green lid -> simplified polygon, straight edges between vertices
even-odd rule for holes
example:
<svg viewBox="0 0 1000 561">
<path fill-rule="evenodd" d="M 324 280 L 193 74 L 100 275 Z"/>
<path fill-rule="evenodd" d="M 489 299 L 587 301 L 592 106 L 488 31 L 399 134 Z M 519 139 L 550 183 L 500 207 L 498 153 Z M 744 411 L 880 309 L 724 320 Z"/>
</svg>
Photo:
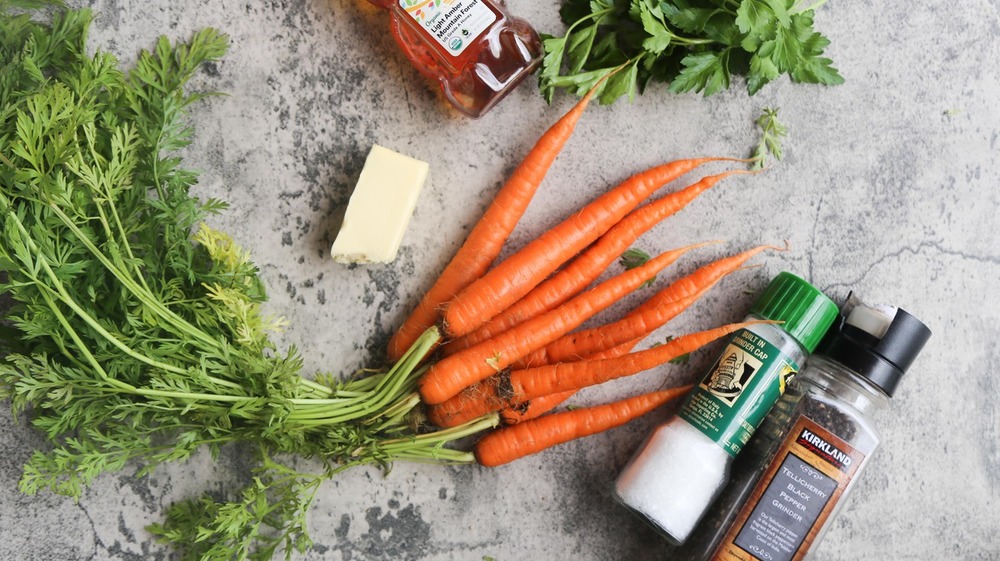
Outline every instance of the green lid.
<svg viewBox="0 0 1000 561">
<path fill-rule="evenodd" d="M 808 353 L 812 353 L 839 313 L 837 305 L 816 288 L 804 280 L 788 272 L 783 272 L 776 276 L 751 308 L 750 313 L 766 319 L 784 322 L 779 326 L 797 340 Z"/>
</svg>

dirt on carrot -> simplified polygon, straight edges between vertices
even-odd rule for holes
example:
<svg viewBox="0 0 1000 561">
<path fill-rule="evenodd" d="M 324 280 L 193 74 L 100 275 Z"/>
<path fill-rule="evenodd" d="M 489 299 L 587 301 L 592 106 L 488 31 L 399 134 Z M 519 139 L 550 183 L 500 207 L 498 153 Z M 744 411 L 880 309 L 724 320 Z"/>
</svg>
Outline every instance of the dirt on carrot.
<svg viewBox="0 0 1000 561">
<path fill-rule="evenodd" d="M 501 421 L 506 424 L 514 424 L 537 417 L 552 410 L 576 394 L 576 389 L 537 398 L 505 408 L 500 411 Z M 641 342 L 642 338 L 638 338 L 586 358 L 590 360 L 612 358 L 624 355 L 630 352 Z"/>
</svg>

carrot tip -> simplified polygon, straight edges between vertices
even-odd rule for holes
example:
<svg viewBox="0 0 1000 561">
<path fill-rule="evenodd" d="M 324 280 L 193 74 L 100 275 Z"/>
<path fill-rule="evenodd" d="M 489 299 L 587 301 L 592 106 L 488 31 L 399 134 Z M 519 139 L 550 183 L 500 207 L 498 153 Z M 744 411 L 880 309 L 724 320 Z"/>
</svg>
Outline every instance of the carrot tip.
<svg viewBox="0 0 1000 561">
<path fill-rule="evenodd" d="M 784 245 L 766 244 L 759 246 L 755 249 L 759 251 L 769 250 L 768 249 L 781 252 L 788 251 L 790 250 L 790 243 L 788 240 L 784 240 Z"/>
</svg>

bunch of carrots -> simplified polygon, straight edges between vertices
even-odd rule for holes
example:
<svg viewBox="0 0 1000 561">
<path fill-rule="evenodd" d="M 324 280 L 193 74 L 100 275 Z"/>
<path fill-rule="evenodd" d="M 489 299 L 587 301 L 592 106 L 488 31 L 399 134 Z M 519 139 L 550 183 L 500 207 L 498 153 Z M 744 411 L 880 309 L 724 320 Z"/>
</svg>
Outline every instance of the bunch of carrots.
<svg viewBox="0 0 1000 561">
<path fill-rule="evenodd" d="M 588 289 L 608 267 L 644 233 L 728 176 L 753 172 L 739 169 L 704 177 L 686 187 L 639 206 L 663 186 L 709 162 L 746 160 L 718 157 L 677 160 L 632 175 L 502 261 L 493 265 L 557 155 L 568 140 L 593 95 L 593 90 L 543 134 L 503 186 L 449 264 L 389 342 L 388 355 L 396 361 L 421 335 L 435 337 L 436 357 L 419 382 L 419 392 L 432 423 L 446 429 L 486 415 L 498 415 L 504 426 L 488 433 L 475 444 L 476 459 L 484 466 L 497 466 L 571 440 L 617 427 L 686 393 L 691 386 L 669 388 L 598 406 L 550 413 L 580 389 L 657 367 L 755 322 L 735 323 L 682 336 L 648 350 L 633 351 L 645 337 L 687 308 L 725 276 L 743 267 L 753 256 L 774 246 L 761 246 L 711 262 L 665 287 L 616 322 L 575 332 L 587 320 L 645 284 L 687 252 L 707 244 L 701 243 L 667 251 Z"/>
</svg>

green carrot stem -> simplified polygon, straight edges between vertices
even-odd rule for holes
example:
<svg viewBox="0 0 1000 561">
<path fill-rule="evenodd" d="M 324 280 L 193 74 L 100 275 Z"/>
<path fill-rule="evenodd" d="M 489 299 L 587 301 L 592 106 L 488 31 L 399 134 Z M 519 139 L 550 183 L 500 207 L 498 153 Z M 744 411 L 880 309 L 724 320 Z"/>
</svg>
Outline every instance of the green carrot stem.
<svg viewBox="0 0 1000 561">
<path fill-rule="evenodd" d="M 493 412 L 458 426 L 414 436 L 383 441 L 379 446 L 385 450 L 408 449 L 414 446 L 425 446 L 429 444 L 440 445 L 455 440 L 467 437 L 498 426 L 500 422 L 500 414 Z"/>
<path fill-rule="evenodd" d="M 420 367 L 420 363 L 428 352 L 436 346 L 440 339 L 440 333 L 436 327 L 432 327 L 424 332 L 382 379 L 371 396 L 349 406 L 340 405 L 326 409 L 320 407 L 303 409 L 297 408 L 289 414 L 288 420 L 305 427 L 310 427 L 347 422 L 379 412 L 401 396 L 413 391 L 416 381 L 428 367 L 424 366 Z"/>
<path fill-rule="evenodd" d="M 499 414 L 493 413 L 452 428 L 403 438 L 385 440 L 376 445 L 376 449 L 393 460 L 403 460 L 421 462 L 460 464 L 474 463 L 475 459 L 473 453 L 446 448 L 444 445 L 450 442 L 471 436 L 499 425 L 500 419 Z M 357 448 L 352 454 L 353 457 L 373 459 L 380 456 L 373 454 L 365 454 L 367 447 Z"/>
</svg>

